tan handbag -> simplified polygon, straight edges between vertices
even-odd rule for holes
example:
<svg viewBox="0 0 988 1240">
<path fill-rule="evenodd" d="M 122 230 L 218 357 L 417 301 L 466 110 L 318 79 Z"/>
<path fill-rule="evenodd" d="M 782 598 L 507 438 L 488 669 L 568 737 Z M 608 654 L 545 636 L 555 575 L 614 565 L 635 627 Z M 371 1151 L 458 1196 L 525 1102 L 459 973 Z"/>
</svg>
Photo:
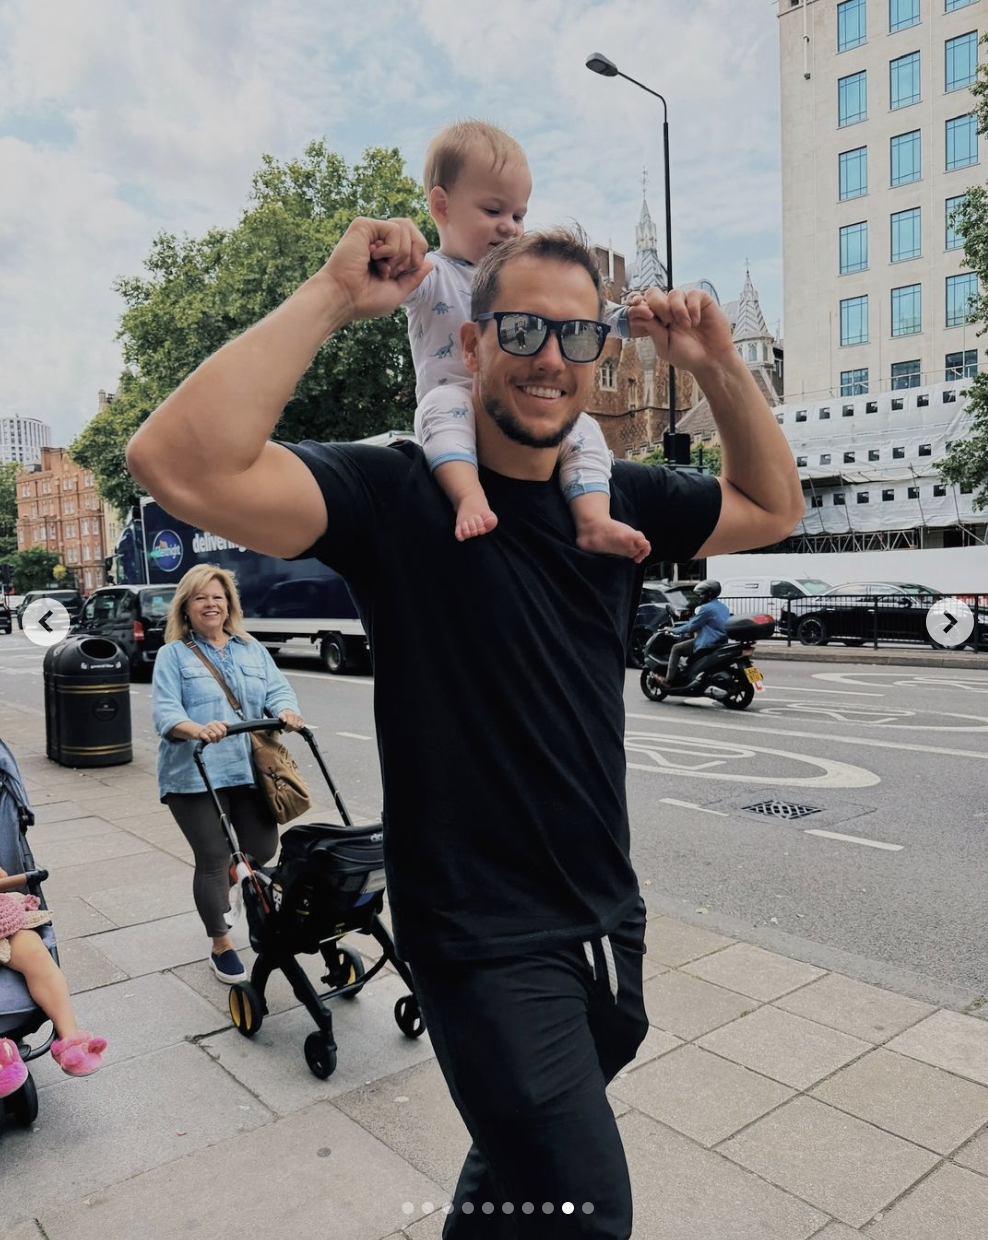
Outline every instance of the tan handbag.
<svg viewBox="0 0 988 1240">
<path fill-rule="evenodd" d="M 249 733 L 252 749 L 252 760 L 258 788 L 277 822 L 283 825 L 311 809 L 311 796 L 307 783 L 290 751 L 280 741 L 275 730 L 258 730 Z M 195 644 L 192 638 L 185 643 L 217 679 L 233 709 L 243 718 L 243 713 L 239 702 L 222 675 Z"/>
</svg>

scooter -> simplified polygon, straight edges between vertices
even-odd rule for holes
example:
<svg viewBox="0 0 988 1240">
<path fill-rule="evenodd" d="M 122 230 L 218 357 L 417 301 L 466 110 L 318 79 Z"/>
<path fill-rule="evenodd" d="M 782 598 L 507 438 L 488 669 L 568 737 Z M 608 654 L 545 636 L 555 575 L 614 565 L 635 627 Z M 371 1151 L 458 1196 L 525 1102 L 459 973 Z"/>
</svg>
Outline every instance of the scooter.
<svg viewBox="0 0 988 1240">
<path fill-rule="evenodd" d="M 743 710 L 750 705 L 756 692 L 763 691 L 763 675 L 750 659 L 756 640 L 771 637 L 775 628 L 775 619 L 769 615 L 734 617 L 727 622 L 727 643 L 694 654 L 679 668 L 676 680 L 671 686 L 659 682 L 659 676 L 665 675 L 672 647 L 680 639 L 667 627 L 656 631 L 645 646 L 640 686 L 644 695 L 651 701 L 661 701 L 668 697 L 711 697 L 728 709 Z"/>
</svg>

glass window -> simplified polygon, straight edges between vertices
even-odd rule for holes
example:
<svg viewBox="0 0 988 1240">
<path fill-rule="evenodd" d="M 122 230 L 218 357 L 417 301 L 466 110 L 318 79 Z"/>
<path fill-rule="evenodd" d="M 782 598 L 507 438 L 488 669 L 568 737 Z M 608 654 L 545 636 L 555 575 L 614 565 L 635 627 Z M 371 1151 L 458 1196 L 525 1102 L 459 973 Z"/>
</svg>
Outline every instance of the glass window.
<svg viewBox="0 0 988 1240">
<path fill-rule="evenodd" d="M 823 497 L 820 495 L 813 495 L 811 498 L 811 506 L 815 508 L 822 507 L 823 503 Z"/>
<path fill-rule="evenodd" d="M 978 163 L 976 122 L 975 115 L 972 113 L 946 121 L 946 170 L 952 170 Z"/>
<path fill-rule="evenodd" d="M 829 420 L 831 415 L 829 407 L 820 407 L 818 411 L 818 420 Z"/>
<path fill-rule="evenodd" d="M 921 231 L 921 208 L 915 208 L 891 214 L 891 262 L 897 262 L 920 257 L 922 252 Z"/>
<path fill-rule="evenodd" d="M 962 235 L 956 229 L 954 222 L 954 214 L 964 199 L 965 195 L 958 195 L 945 200 L 945 216 L 946 220 L 945 249 L 963 248 L 964 242 Z"/>
<path fill-rule="evenodd" d="M 909 499 L 914 499 L 918 500 L 920 497 L 920 491 L 918 486 L 909 486 L 907 490 L 907 495 Z"/>
<path fill-rule="evenodd" d="M 849 151 L 841 152 L 839 156 L 839 197 L 842 201 L 865 195 L 868 191 L 867 174 L 867 147 L 863 146 Z"/>
<path fill-rule="evenodd" d="M 870 493 L 866 491 L 864 492 L 858 492 L 856 498 L 857 504 L 866 504 L 870 502 Z"/>
<path fill-rule="evenodd" d="M 825 453 L 820 455 L 819 461 L 820 465 L 831 465 L 831 453 Z"/>
<path fill-rule="evenodd" d="M 920 52 L 915 52 L 890 61 L 890 108 L 894 110 L 919 102 L 921 97 L 920 74 Z"/>
<path fill-rule="evenodd" d="M 846 499 L 843 493 L 835 493 L 833 496 L 833 504 L 839 506 L 844 506 L 846 503 Z"/>
<path fill-rule="evenodd" d="M 977 349 L 973 349 L 949 353 L 945 356 L 945 380 L 949 381 L 954 379 L 969 378 L 974 377 L 977 373 Z"/>
<path fill-rule="evenodd" d="M 843 463 L 848 464 L 855 463 L 855 452 L 851 450 L 843 452 Z"/>
<path fill-rule="evenodd" d="M 977 31 L 973 31 L 948 40 L 945 44 L 945 90 L 948 92 L 970 86 L 975 80 L 977 65 Z"/>
<path fill-rule="evenodd" d="M 868 449 L 868 460 L 871 462 L 880 461 L 880 449 Z"/>
<path fill-rule="evenodd" d="M 977 0 L 946 0 L 945 5 L 945 11 L 949 12 L 958 9 L 962 8 L 977 2 Z"/>
<path fill-rule="evenodd" d="M 921 132 L 917 130 L 891 138 L 891 173 L 890 180 L 893 187 L 919 180 L 922 172 L 921 153 Z"/>
<path fill-rule="evenodd" d="M 922 328 L 921 287 L 919 283 L 892 289 L 891 298 L 892 319 L 891 334 L 894 337 L 920 333 Z"/>
<path fill-rule="evenodd" d="M 891 368 L 891 386 L 893 390 L 897 390 L 919 386 L 921 376 L 919 359 L 893 364 Z M 895 458 L 897 450 L 893 449 L 893 457 Z"/>
<path fill-rule="evenodd" d="M 797 456 L 796 461 L 797 467 L 807 467 L 807 456 Z"/>
<path fill-rule="evenodd" d="M 842 127 L 865 120 L 867 116 L 867 98 L 866 71 L 861 71 L 838 80 L 838 126 Z"/>
<path fill-rule="evenodd" d="M 842 346 L 865 343 L 869 340 L 868 323 L 868 299 L 866 295 L 842 300 L 840 304 L 840 342 Z"/>
<path fill-rule="evenodd" d="M 838 4 L 837 13 L 838 38 L 837 51 L 843 52 L 866 42 L 866 0 L 845 0 Z"/>
<path fill-rule="evenodd" d="M 904 446 L 894 446 L 892 452 L 892 457 L 897 460 L 905 458 L 905 450 Z"/>
<path fill-rule="evenodd" d="M 868 368 L 857 368 L 849 370 L 842 371 L 840 376 L 841 396 L 851 396 L 867 394 L 868 390 L 869 373 Z"/>
<path fill-rule="evenodd" d="M 934 484 L 933 489 L 933 497 L 946 497 L 946 486 L 942 484 Z"/>
<path fill-rule="evenodd" d="M 978 292 L 977 276 L 973 273 L 964 273 L 946 278 L 946 327 L 960 326 L 966 322 L 971 311 L 971 299 L 976 297 Z"/>
<path fill-rule="evenodd" d="M 795 419 L 796 422 L 807 422 L 807 414 L 806 410 L 801 410 L 797 411 L 796 410 Z"/>
<path fill-rule="evenodd" d="M 889 7 L 889 31 L 894 32 L 918 24 L 920 20 L 919 5 L 919 0 L 890 0 Z"/>
<path fill-rule="evenodd" d="M 868 269 L 868 231 L 866 222 L 860 222 L 839 228 L 839 249 L 840 275 Z"/>
<path fill-rule="evenodd" d="M 885 502 L 894 501 L 895 497 L 894 489 L 882 489 L 882 501 Z"/>
</svg>

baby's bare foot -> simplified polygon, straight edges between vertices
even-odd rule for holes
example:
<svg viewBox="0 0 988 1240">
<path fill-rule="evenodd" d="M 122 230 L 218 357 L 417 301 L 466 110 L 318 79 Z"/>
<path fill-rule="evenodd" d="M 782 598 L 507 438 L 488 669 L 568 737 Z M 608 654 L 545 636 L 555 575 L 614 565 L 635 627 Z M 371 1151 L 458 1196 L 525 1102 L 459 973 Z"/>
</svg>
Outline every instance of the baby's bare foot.
<svg viewBox="0 0 988 1240">
<path fill-rule="evenodd" d="M 458 541 L 463 541 L 486 534 L 497 526 L 497 517 L 488 507 L 485 496 L 482 494 L 468 497 L 461 501 L 456 513 L 455 536 Z"/>
<path fill-rule="evenodd" d="M 642 562 L 651 551 L 650 541 L 641 533 L 628 525 L 608 517 L 604 520 L 582 525 L 578 530 L 577 545 L 583 550 L 599 554 L 609 554 L 632 559 L 636 563 Z"/>
</svg>

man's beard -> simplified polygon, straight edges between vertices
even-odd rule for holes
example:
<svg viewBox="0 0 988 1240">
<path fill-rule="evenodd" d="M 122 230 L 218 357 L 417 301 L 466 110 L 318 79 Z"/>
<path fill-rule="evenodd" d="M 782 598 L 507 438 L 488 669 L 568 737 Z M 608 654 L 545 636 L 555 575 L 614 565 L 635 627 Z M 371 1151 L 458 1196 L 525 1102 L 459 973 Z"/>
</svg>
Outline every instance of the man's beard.
<svg viewBox="0 0 988 1240">
<path fill-rule="evenodd" d="M 527 430 L 503 404 L 485 390 L 481 381 L 479 394 L 482 405 L 492 420 L 507 438 L 524 446 L 536 449 L 546 449 L 558 447 L 574 427 L 579 417 L 579 413 L 558 429 L 542 435 L 535 434 Z"/>
</svg>

